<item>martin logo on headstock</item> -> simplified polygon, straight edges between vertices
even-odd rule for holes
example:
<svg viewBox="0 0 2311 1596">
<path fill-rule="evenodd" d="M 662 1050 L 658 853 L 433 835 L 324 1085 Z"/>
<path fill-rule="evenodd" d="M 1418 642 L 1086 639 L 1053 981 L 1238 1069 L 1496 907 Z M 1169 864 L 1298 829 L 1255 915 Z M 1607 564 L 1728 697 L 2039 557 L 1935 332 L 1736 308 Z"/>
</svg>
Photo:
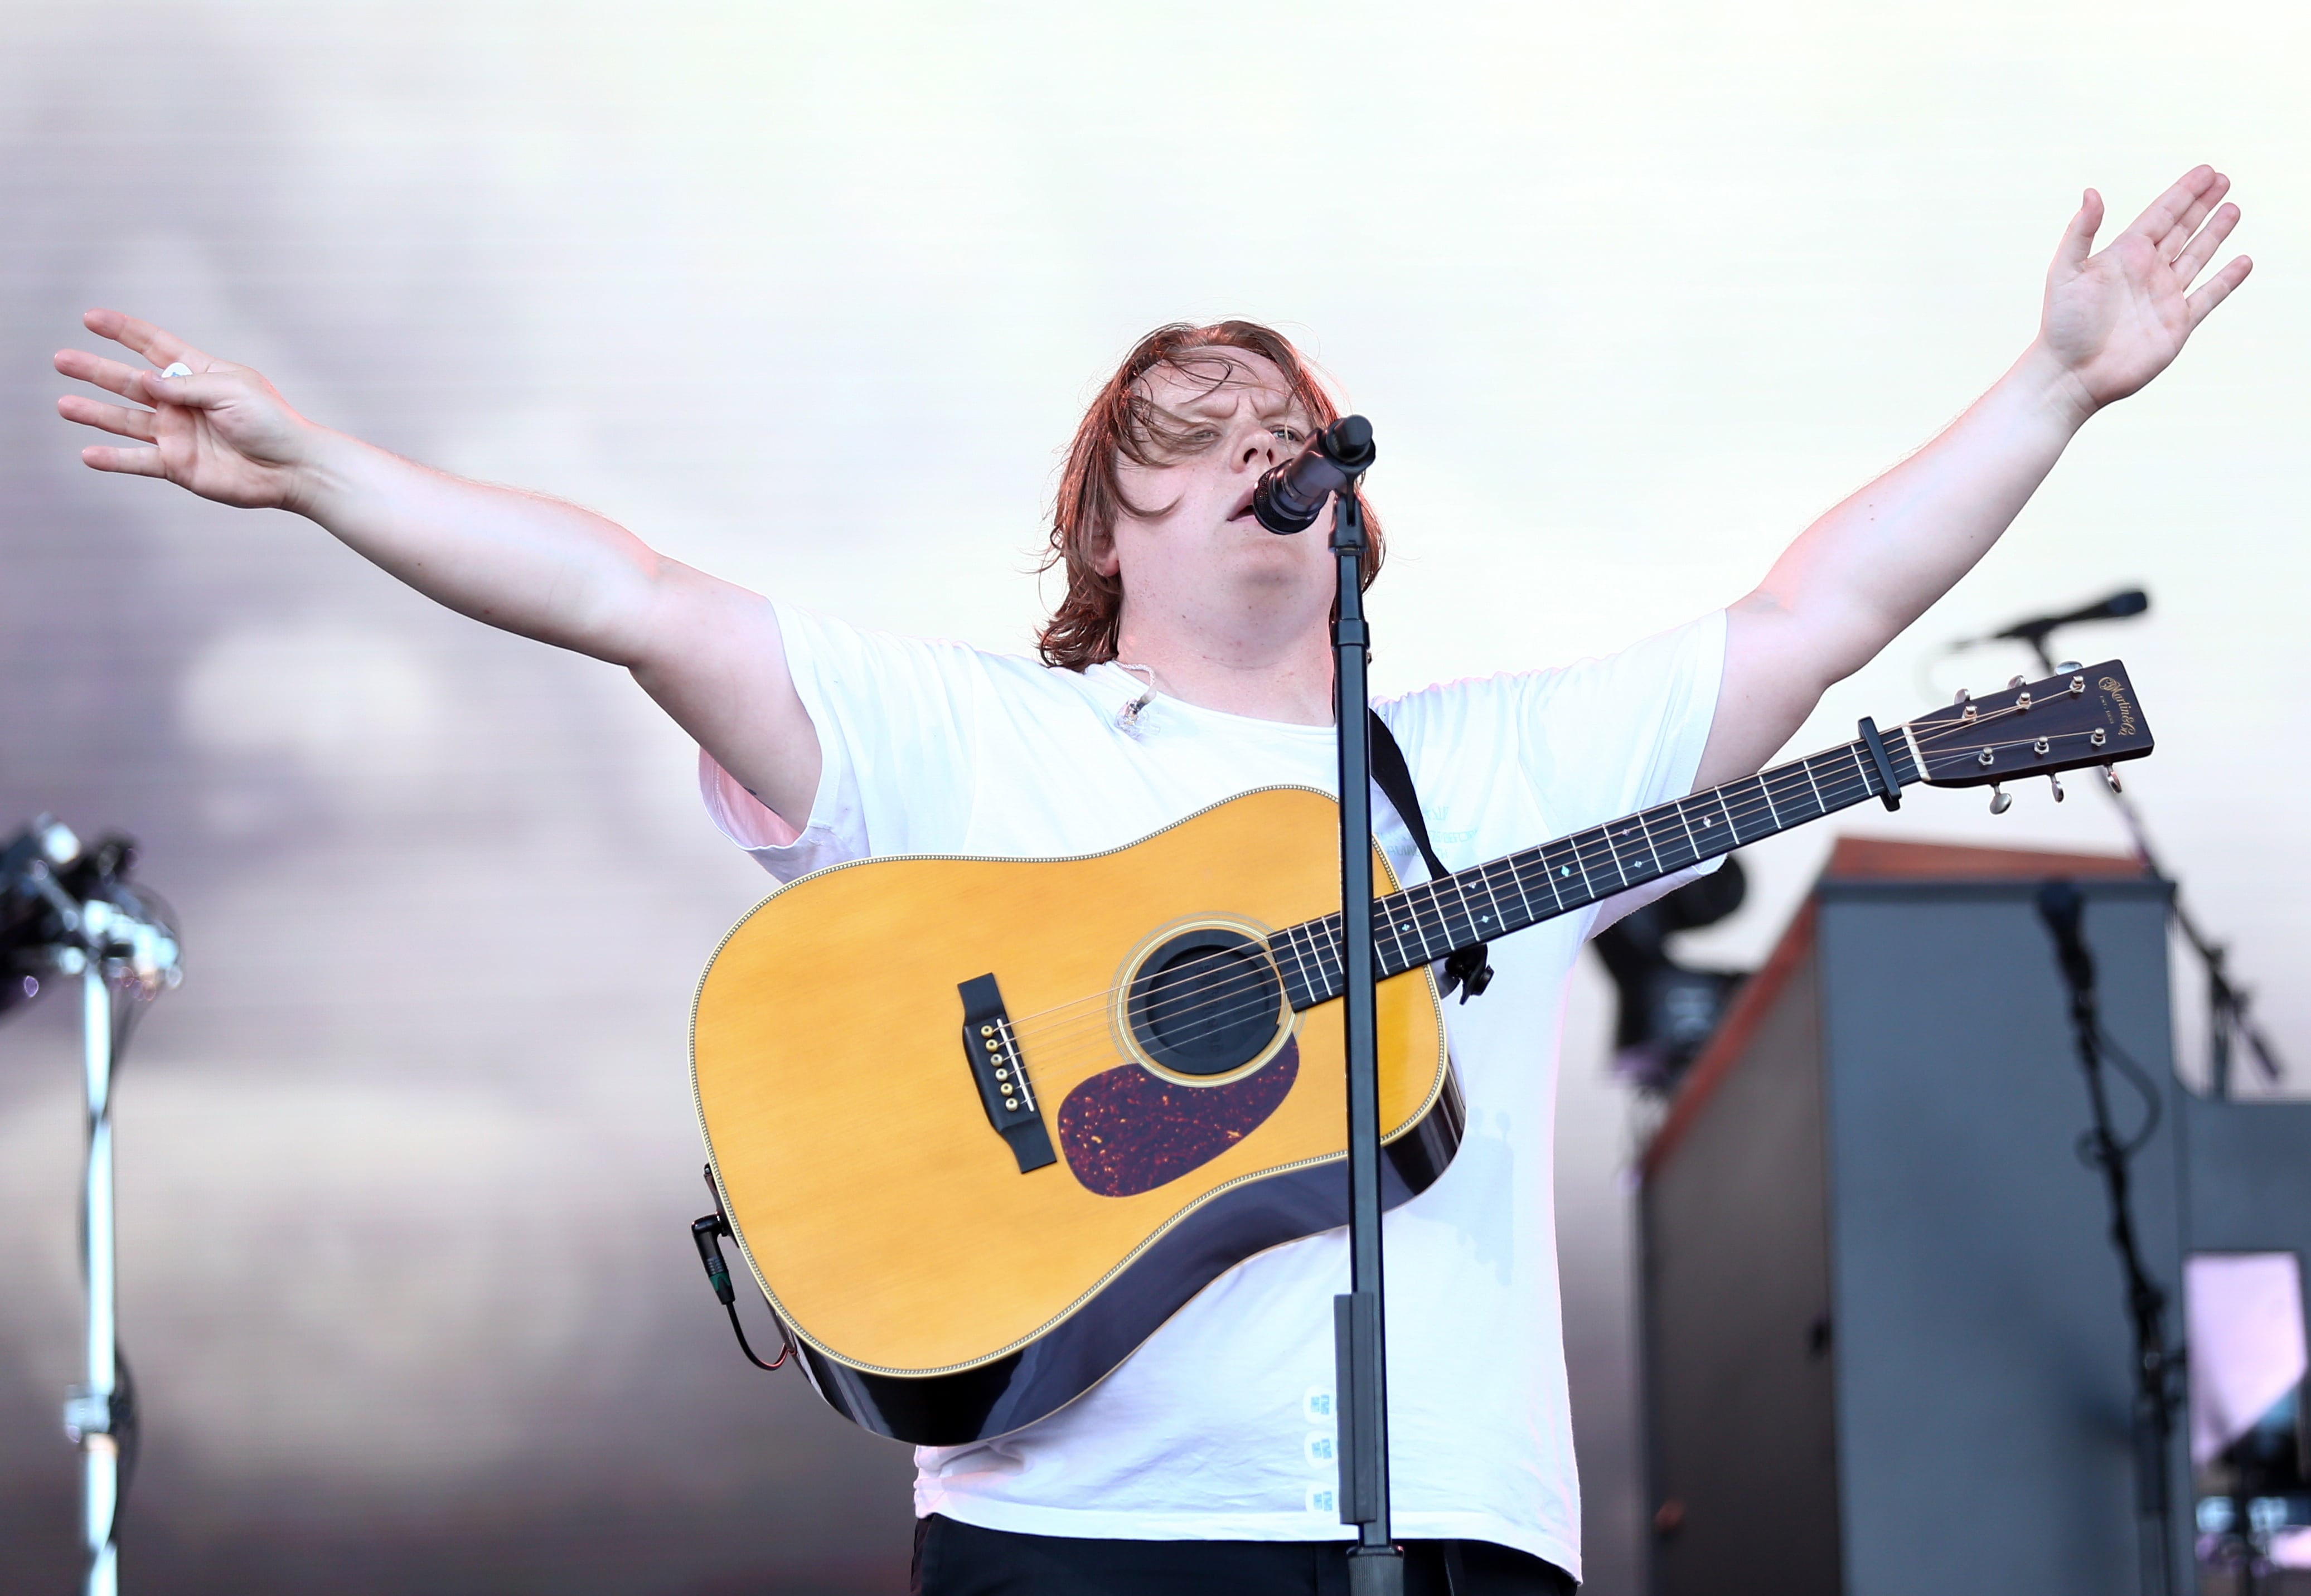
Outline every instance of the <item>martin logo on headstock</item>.
<svg viewBox="0 0 2311 1596">
<path fill-rule="evenodd" d="M 2099 678 L 2097 685 L 2109 697 L 2115 706 L 2120 719 L 2120 728 L 2124 734 L 2132 735 L 2138 727 L 2133 707 L 2128 700 L 2125 685 L 2115 676 L 2106 675 Z"/>
</svg>

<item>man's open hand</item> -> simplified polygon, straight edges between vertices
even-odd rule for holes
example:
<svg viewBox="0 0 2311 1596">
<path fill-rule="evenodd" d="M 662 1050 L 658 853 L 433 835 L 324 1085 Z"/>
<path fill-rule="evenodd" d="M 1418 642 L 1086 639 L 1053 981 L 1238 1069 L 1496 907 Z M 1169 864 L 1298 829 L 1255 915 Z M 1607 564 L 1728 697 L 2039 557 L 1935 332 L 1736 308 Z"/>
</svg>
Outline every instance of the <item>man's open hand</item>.
<svg viewBox="0 0 2311 1596">
<path fill-rule="evenodd" d="M 2229 186 L 2228 179 L 2202 164 L 2184 176 L 2097 254 L 2090 251 L 2105 213 L 2100 195 L 2089 188 L 2061 241 L 2049 272 L 2040 340 L 2071 378 L 2082 409 L 2089 412 L 2141 388 L 2171 362 L 2196 326 L 2246 277 L 2253 263 L 2244 255 L 2231 260 L 2193 292 L 2191 286 L 2241 217 L 2237 205 L 2219 203 Z"/>
<path fill-rule="evenodd" d="M 98 470 L 162 477 L 208 499 L 237 506 L 295 508 L 314 429 L 289 407 L 260 373 L 214 358 L 146 322 L 99 309 L 83 316 L 85 327 L 152 362 L 150 370 L 77 350 L 60 351 L 54 359 L 57 371 L 152 408 L 111 406 L 77 394 L 60 397 L 57 409 L 66 419 L 136 441 L 141 447 L 92 445 L 81 451 L 84 463 Z M 179 362 L 190 368 L 190 376 L 164 377 L 162 370 Z"/>
</svg>

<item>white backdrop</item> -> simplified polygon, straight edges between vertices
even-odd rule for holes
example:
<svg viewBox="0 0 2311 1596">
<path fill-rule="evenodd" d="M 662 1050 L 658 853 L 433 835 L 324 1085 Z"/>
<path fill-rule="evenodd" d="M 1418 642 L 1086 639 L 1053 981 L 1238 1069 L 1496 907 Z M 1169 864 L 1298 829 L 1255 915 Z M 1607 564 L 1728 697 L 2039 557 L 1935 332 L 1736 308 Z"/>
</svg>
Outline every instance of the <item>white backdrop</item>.
<svg viewBox="0 0 2311 1596">
<path fill-rule="evenodd" d="M 2257 273 L 2154 388 L 2096 422 L 1985 566 L 1825 707 L 1798 741 L 1817 746 L 2023 668 L 2015 651 L 1937 660 L 1941 641 L 2139 582 L 2152 614 L 2073 645 L 2126 656 L 2161 750 L 2131 779 L 2199 913 L 2236 947 L 2272 1032 L 2311 1080 L 2296 785 L 2307 397 L 2305 19 L 2291 11 L 2113 4 L 1670 4 L 1623 7 L 217 5 L 0 9 L 1 538 L 0 824 L 42 807 L 146 837 L 148 876 L 185 901 L 192 980 L 152 1024 L 124 1103 L 131 1339 L 152 1391 L 145 1565 L 188 1588 L 255 1588 L 281 1501 L 328 1501 L 342 1547 L 403 1522 L 432 1567 L 543 1566 L 536 1544 L 478 1526 L 660 1495 L 728 1541 L 649 1588 L 706 1589 L 734 1570 L 872 1588 L 903 1554 L 903 1462 L 792 1400 L 737 1382 L 673 1232 L 696 1205 L 679 1032 L 692 969 L 760 885 L 696 813 L 685 743 L 614 672 L 484 634 L 399 592 L 301 521 L 231 512 L 79 467 L 45 362 L 94 302 L 131 310 L 266 371 L 308 414 L 448 467 L 596 505 L 685 561 L 858 621 L 1023 649 L 1042 608 L 1031 569 L 1060 449 L 1088 393 L 1137 335 L 1164 319 L 1251 316 L 1301 337 L 1377 426 L 1391 565 L 1372 599 L 1383 688 L 1603 650 L 1738 596 L 1810 517 L 1932 434 L 2024 346 L 2057 231 L 2091 183 L 2121 223 L 2195 161 L 2230 172 Z M 1563 1239 L 1598 1592 L 1632 1591 L 1637 1549 L 1618 1099 L 1602 1082 L 1602 984 L 1586 975 L 1567 1053 Z M 39 1289 L 0 1296 L 0 1355 L 22 1374 L 0 1459 L 23 1503 L 60 1507 L 49 1398 L 69 1369 L 72 1121 L 62 1014 L 0 1031 L 0 1260 Z M 1758 957 L 1839 831 L 2081 848 L 2117 846 L 2114 820 L 2079 782 L 2060 809 L 2034 789 L 1993 823 L 1977 796 L 1926 794 L 1757 850 L 1752 907 L 1693 951 Z M 667 1416 L 667 1338 L 715 1362 L 711 1444 Z M 510 1283 L 469 1217 L 512 1202 L 537 1243 L 538 1269 Z M 303 1212 L 319 1259 L 303 1287 L 257 1262 L 284 1205 Z M 640 1507 L 621 1531 L 634 1567 L 672 1568 Z"/>
</svg>

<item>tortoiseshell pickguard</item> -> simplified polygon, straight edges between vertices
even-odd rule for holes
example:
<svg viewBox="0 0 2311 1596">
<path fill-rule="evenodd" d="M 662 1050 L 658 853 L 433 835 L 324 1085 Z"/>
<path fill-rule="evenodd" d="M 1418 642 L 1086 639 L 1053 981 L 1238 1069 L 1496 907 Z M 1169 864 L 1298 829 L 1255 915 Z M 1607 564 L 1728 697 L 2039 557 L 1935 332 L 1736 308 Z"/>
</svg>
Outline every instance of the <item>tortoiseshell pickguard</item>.
<svg viewBox="0 0 2311 1596">
<path fill-rule="evenodd" d="M 1102 1196 L 1126 1197 L 1153 1190 L 1208 1163 L 1260 1126 L 1286 1099 L 1296 1077 L 1299 1058 L 1296 1039 L 1288 1039 L 1268 1064 L 1238 1081 L 1195 1088 L 1168 1082 L 1131 1063 L 1086 1079 L 1066 1096 L 1059 1113 L 1060 1143 L 1068 1166 L 1083 1187 Z"/>
</svg>

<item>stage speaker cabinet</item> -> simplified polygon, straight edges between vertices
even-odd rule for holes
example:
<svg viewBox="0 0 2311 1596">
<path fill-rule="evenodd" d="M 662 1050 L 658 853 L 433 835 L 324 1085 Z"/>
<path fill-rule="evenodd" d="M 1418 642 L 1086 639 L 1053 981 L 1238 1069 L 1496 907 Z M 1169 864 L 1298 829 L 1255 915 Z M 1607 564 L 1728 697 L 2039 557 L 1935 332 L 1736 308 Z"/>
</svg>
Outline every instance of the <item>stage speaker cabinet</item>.
<svg viewBox="0 0 2311 1596">
<path fill-rule="evenodd" d="M 2061 875 L 2080 884 L 2106 1030 L 2158 1084 L 2164 1120 L 2132 1163 L 2139 1238 L 2150 1273 L 2173 1295 L 2170 1338 L 2181 1341 L 2184 1230 L 2176 1131 L 2187 1111 L 2171 1068 L 2166 887 L 2119 859 L 1844 841 L 1766 966 L 1751 981 L 1677 1094 L 1642 1160 L 1641 1293 L 1653 1532 L 1649 1565 L 1655 1596 L 1920 1596 L 1928 1592 L 2113 1595 L 2140 1589 L 2131 1435 L 2131 1339 L 2101 1178 L 2080 1156 L 2090 1111 L 2052 946 L 2034 899 L 2043 880 Z M 2196 1590 L 2184 1417 L 2170 1459 L 2175 1592 Z M 2122 1129 L 2144 1122 L 2141 1097 L 2116 1078 L 2110 1086 Z"/>
</svg>

